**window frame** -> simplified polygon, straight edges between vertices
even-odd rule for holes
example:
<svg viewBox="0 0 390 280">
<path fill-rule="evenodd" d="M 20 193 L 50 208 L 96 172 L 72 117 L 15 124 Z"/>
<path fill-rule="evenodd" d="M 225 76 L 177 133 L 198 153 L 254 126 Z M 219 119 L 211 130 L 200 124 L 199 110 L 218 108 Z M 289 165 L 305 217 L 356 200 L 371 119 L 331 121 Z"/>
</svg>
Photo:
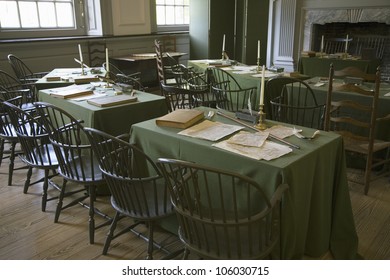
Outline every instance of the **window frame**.
<svg viewBox="0 0 390 280">
<path fill-rule="evenodd" d="M 170 32 L 185 31 L 189 31 L 189 24 L 175 25 L 157 25 L 157 17 L 156 6 L 157 8 L 156 0 L 151 0 L 151 13 L 152 27 L 152 31 L 157 32 Z M 192 0 L 188 0 L 190 1 Z"/>
<path fill-rule="evenodd" d="M 75 28 L 26 28 L 22 29 L 18 28 L 10 28 L 2 29 L 0 26 L 0 31 L 2 35 L 2 39 L 38 38 L 51 37 L 66 37 L 79 36 L 86 35 L 87 31 L 85 21 L 85 9 L 86 11 L 84 0 L 72 0 L 74 9 Z M 38 2 L 41 0 L 37 0 Z"/>
</svg>

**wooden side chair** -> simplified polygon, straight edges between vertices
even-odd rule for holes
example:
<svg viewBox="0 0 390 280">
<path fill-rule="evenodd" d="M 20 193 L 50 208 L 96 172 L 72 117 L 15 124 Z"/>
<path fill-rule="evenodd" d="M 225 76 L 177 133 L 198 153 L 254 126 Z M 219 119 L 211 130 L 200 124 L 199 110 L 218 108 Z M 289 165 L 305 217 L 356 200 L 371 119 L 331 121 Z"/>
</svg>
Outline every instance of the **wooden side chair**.
<svg viewBox="0 0 390 280">
<path fill-rule="evenodd" d="M 324 46 L 324 52 L 328 54 L 342 53 L 346 52 L 345 51 L 346 38 L 326 38 Z M 349 38 L 348 41 L 348 49 L 349 49 L 353 40 L 353 38 Z"/>
<path fill-rule="evenodd" d="M 141 224 L 145 224 L 148 228 L 148 234 L 146 238 L 148 242 L 147 249 L 147 259 L 153 259 L 153 254 L 154 246 L 165 251 L 160 245 L 154 242 L 153 235 L 156 222 L 164 218 L 174 214 L 167 187 L 165 180 L 160 171 L 155 164 L 150 158 L 134 145 L 117 137 L 112 136 L 101 131 L 91 128 L 85 128 L 93 148 L 99 159 L 100 164 L 100 168 L 104 175 L 111 193 L 111 203 L 116 212 L 115 217 L 111 225 L 103 250 L 103 254 L 107 254 L 107 252 L 113 239 L 125 233 L 132 231 L 139 235 L 134 229 Z M 122 230 L 116 231 L 117 224 L 122 217 L 130 217 L 136 222 Z"/>
<path fill-rule="evenodd" d="M 172 159 L 160 158 L 158 163 L 166 179 L 179 224 L 179 237 L 185 246 L 184 259 L 188 257 L 189 252 L 205 259 L 264 259 L 269 257 L 271 253 L 276 247 L 279 240 L 280 226 L 280 210 L 283 194 L 289 187 L 285 184 L 280 185 L 269 199 L 261 187 L 250 178 L 240 174 L 185 161 Z"/>
<path fill-rule="evenodd" d="M 94 243 L 95 230 L 107 225 L 111 222 L 111 218 L 95 208 L 96 192 L 97 187 L 101 186 L 106 182 L 99 168 L 99 162 L 84 131 L 81 120 L 77 120 L 71 115 L 62 109 L 52 104 L 41 102 L 36 102 L 35 105 L 45 128 L 49 135 L 50 142 L 53 147 L 58 160 L 58 174 L 65 179 L 62 187 L 58 201 L 54 222 L 58 222 L 60 215 L 62 211 L 72 206 L 79 204 L 89 210 L 89 239 L 90 245 Z M 83 192 L 83 194 L 74 198 L 65 205 L 67 194 L 69 192 L 67 182 L 73 182 L 82 187 L 74 192 Z M 95 223 L 95 214 L 102 216 L 105 220 L 97 226 Z M 82 202 L 89 198 L 89 204 Z"/>
<path fill-rule="evenodd" d="M 92 67 L 101 67 L 101 66 L 106 60 L 106 51 L 105 53 L 106 47 L 106 43 L 103 39 L 103 41 L 99 41 L 93 40 L 95 41 L 88 41 L 88 50 L 89 66 Z"/>
<path fill-rule="evenodd" d="M 36 81 L 48 74 L 50 72 L 33 72 L 20 58 L 15 55 L 11 54 L 8 55 L 8 60 L 11 65 L 14 72 L 18 80 L 23 84 L 32 89 L 34 89 L 34 85 Z"/>
<path fill-rule="evenodd" d="M 168 35 L 160 37 L 160 39 L 162 46 L 162 52 L 176 52 L 176 36 Z"/>
<path fill-rule="evenodd" d="M 248 104 L 251 104 L 252 108 L 251 109 L 255 109 L 257 87 L 242 88 L 236 80 L 231 74 L 224 70 L 220 68 L 216 67 L 211 68 L 212 73 L 212 77 L 213 81 L 211 83 L 212 91 L 215 97 L 217 107 L 228 111 L 235 112 L 248 109 Z"/>
<path fill-rule="evenodd" d="M 266 87 L 267 97 L 270 103 L 269 118 L 276 121 L 302 126 L 319 129 L 323 129 L 323 123 L 325 111 L 325 104 L 320 104 L 318 103 L 313 91 L 307 83 L 299 79 L 288 77 L 274 77 L 267 81 Z"/>
<path fill-rule="evenodd" d="M 378 117 L 377 112 L 380 83 L 380 70 L 378 69 L 375 76 L 375 82 L 371 84 L 372 89 L 367 89 L 368 83 L 361 85 L 353 83 L 344 83 L 339 86 L 334 85 L 334 79 L 337 78 L 332 64 L 329 73 L 329 84 L 327 96 L 325 120 L 325 130 L 335 131 L 343 137 L 345 150 L 353 155 L 359 155 L 365 159 L 364 177 L 363 181 L 364 189 L 364 194 L 368 194 L 370 183 L 374 169 L 382 168 L 383 171 L 389 171 L 388 167 L 390 160 L 389 156 L 390 142 L 376 139 L 375 134 L 375 130 Z M 335 91 L 340 92 L 351 93 L 350 97 L 346 94 L 341 97 L 336 98 Z M 355 182 L 361 184 L 363 180 L 356 180 L 350 179 Z M 389 172 L 382 172 L 382 176 Z"/>
<path fill-rule="evenodd" d="M 137 90 L 144 91 L 147 89 L 143 86 L 141 82 L 141 73 L 139 72 L 132 73 L 130 74 L 126 74 L 113 64 L 109 62 L 110 75 L 110 79 L 114 81 L 116 83 L 120 83 L 129 85 L 133 86 L 133 88 Z M 106 67 L 106 63 L 105 61 L 102 65 L 104 69 L 108 69 Z"/>
<path fill-rule="evenodd" d="M 29 186 L 37 183 L 43 181 L 43 189 L 41 210 L 45 212 L 47 202 L 51 200 L 57 199 L 57 197 L 49 197 L 47 192 L 50 185 L 58 190 L 62 189 L 57 184 L 53 183 L 50 179 L 58 174 L 55 171 L 59 164 L 58 159 L 55 153 L 52 145 L 49 140 L 49 134 L 44 128 L 39 117 L 35 115 L 34 111 L 26 111 L 8 101 L 4 101 L 2 105 L 5 107 L 11 120 L 11 122 L 23 151 L 23 153 L 19 154 L 22 161 L 28 166 L 27 179 L 26 179 L 23 192 L 27 193 Z M 30 183 L 33 168 L 44 170 L 44 175 L 43 179 Z M 52 175 L 50 175 L 50 171 L 54 171 Z"/>
<path fill-rule="evenodd" d="M 16 133 L 16 131 L 12 124 L 8 111 L 6 107 L 2 102 L 6 101 L 10 103 L 19 107 L 21 106 L 20 98 L 10 98 L 9 93 L 6 89 L 0 86 L 0 167 L 4 159 L 9 158 L 8 177 L 8 185 L 12 185 L 13 174 L 14 170 L 21 169 L 25 167 L 15 168 L 15 157 L 22 152 L 15 147 L 19 144 L 19 139 Z"/>
</svg>

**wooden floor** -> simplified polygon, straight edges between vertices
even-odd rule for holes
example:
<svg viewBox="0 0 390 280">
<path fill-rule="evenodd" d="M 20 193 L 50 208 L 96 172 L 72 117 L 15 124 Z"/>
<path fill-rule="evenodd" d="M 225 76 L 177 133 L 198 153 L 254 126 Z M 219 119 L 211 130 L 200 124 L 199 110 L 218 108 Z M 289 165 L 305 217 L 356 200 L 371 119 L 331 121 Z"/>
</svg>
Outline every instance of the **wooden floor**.
<svg viewBox="0 0 390 280">
<path fill-rule="evenodd" d="M 22 193 L 26 170 L 15 171 L 12 187 L 7 185 L 8 171 L 8 162 L 6 158 L 0 168 L 0 259 L 18 260 L 55 259 L 91 260 L 118 259 L 145 259 L 146 242 L 132 233 L 126 234 L 113 241 L 106 256 L 102 255 L 103 246 L 108 228 L 107 226 L 96 231 L 95 244 L 91 245 L 88 240 L 88 210 L 78 205 L 65 210 L 61 214 L 59 223 L 54 223 L 54 213 L 57 201 L 48 202 L 46 213 L 41 211 L 41 184 L 31 186 L 27 194 Z M 388 178 L 383 178 L 373 182 L 368 196 L 362 195 L 362 186 L 350 183 L 350 191 L 356 227 L 359 238 L 359 254 L 366 259 L 390 259 L 390 184 Z M 180 243 L 175 236 L 158 228 L 155 239 L 173 251 L 180 247 Z M 99 196 L 97 203 L 99 209 L 111 216 L 114 212 L 109 203 L 108 196 Z M 156 259 L 162 258 L 166 254 L 157 250 L 154 255 Z M 331 254 L 327 253 L 321 259 L 331 259 Z M 42 172 L 33 172 L 38 179 Z M 57 191 L 51 190 L 50 195 L 56 195 Z M 139 230 L 145 233 L 145 228 L 141 226 Z M 96 221 L 104 221 L 99 216 Z M 21 165 L 19 158 L 16 162 Z"/>
</svg>

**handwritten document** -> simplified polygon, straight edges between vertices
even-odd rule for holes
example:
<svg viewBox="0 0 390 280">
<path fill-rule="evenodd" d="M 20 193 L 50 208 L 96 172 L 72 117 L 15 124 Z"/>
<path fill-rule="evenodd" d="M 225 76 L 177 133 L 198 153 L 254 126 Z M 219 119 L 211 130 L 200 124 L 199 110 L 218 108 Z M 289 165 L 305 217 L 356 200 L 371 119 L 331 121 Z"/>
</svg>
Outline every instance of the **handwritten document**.
<svg viewBox="0 0 390 280">
<path fill-rule="evenodd" d="M 187 136 L 197 138 L 203 139 L 211 141 L 217 141 L 244 128 L 242 126 L 232 125 L 217 122 L 213 122 L 208 120 L 204 120 L 204 121 L 180 132 L 178 134 Z"/>
</svg>

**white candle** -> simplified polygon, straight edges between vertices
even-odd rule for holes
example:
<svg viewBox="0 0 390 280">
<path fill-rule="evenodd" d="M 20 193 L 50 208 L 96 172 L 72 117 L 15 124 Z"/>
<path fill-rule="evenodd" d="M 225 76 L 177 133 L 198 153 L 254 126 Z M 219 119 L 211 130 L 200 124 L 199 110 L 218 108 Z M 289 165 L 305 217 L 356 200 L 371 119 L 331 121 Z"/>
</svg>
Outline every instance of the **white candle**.
<svg viewBox="0 0 390 280">
<path fill-rule="evenodd" d="M 109 72 L 110 71 L 109 68 L 109 59 L 108 52 L 108 48 L 106 48 L 106 71 Z"/>
<path fill-rule="evenodd" d="M 260 106 L 263 105 L 264 105 L 264 94 L 265 78 L 265 65 L 263 65 L 262 68 L 261 86 L 260 97 Z"/>
<path fill-rule="evenodd" d="M 345 53 L 349 52 L 348 51 L 348 42 L 349 38 L 348 33 L 346 37 L 345 49 Z"/>
<path fill-rule="evenodd" d="M 78 44 L 79 54 L 81 65 L 83 64 L 83 57 L 82 53 L 81 46 L 82 45 Z"/>
<path fill-rule="evenodd" d="M 225 50 L 225 33 L 223 36 L 222 52 L 226 51 Z"/>
<path fill-rule="evenodd" d="M 322 35 L 321 42 L 321 47 L 320 51 L 323 52 L 324 46 L 324 35 Z"/>
<path fill-rule="evenodd" d="M 260 40 L 258 40 L 257 54 L 257 58 L 260 59 Z"/>
</svg>

